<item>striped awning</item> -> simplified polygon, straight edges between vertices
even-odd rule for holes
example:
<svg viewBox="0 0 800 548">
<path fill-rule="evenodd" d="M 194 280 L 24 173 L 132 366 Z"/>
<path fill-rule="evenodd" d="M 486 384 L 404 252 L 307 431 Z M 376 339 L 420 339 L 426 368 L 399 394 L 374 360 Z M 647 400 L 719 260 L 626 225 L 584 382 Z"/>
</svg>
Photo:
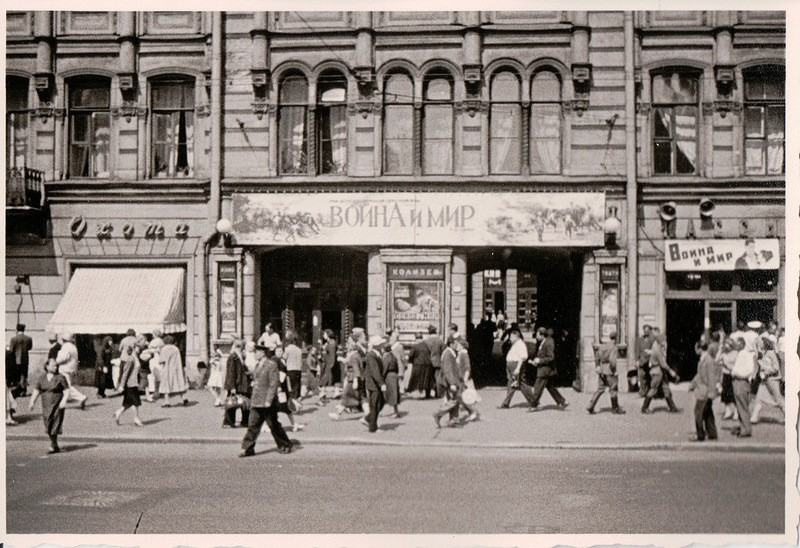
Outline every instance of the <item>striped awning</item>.
<svg viewBox="0 0 800 548">
<path fill-rule="evenodd" d="M 81 267 L 76 270 L 69 283 L 68 288 L 47 327 L 48 331 L 54 333 L 70 332 L 76 334 L 121 334 L 132 328 L 138 333 L 151 333 L 155 329 L 160 329 L 164 334 L 186 331 L 185 317 L 184 268 L 95 268 Z"/>
</svg>

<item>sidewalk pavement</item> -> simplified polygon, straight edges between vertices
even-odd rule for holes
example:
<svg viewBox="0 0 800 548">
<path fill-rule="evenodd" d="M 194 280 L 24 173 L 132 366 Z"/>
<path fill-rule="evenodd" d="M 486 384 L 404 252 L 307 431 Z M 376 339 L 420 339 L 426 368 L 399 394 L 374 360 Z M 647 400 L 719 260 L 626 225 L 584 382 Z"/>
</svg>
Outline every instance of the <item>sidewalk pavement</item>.
<svg viewBox="0 0 800 548">
<path fill-rule="evenodd" d="M 688 441 L 694 432 L 693 397 L 684 384 L 673 391 L 680 413 L 668 413 L 663 400 L 654 400 L 651 407 L 653 415 L 640 414 L 641 398 L 635 393 L 620 393 L 620 403 L 627 412 L 624 416 L 612 414 L 607 393 L 601 398 L 595 415 L 588 415 L 586 408 L 591 394 L 576 392 L 570 388 L 559 389 L 570 404 L 566 410 L 558 410 L 546 392 L 537 413 L 526 412 L 527 405 L 521 394 L 515 394 L 511 409 L 497 409 L 505 394 L 505 389 L 489 387 L 480 390 L 480 420 L 458 427 L 436 429 L 432 415 L 439 405 L 439 400 L 420 400 L 413 396 L 401 402 L 401 418 L 380 417 L 378 433 L 370 434 L 359 421 L 360 414 L 345 415 L 337 422 L 327 416 L 334 409 L 335 402 L 317 408 L 317 397 L 307 398 L 296 420 L 307 425 L 304 430 L 294 433 L 287 429 L 291 437 L 305 444 L 412 446 L 416 447 L 541 448 L 716 450 L 783 453 L 785 443 L 784 425 L 777 410 L 765 409 L 760 424 L 754 425 L 752 438 L 737 438 L 729 432 L 737 423 L 729 420 L 721 421 L 722 406 L 717 399 L 715 407 L 719 440 L 700 443 Z M 81 387 L 82 392 L 90 396 L 83 411 L 70 401 L 65 418 L 63 441 L 90 441 L 171 443 L 228 443 L 235 452 L 245 432 L 243 428 L 221 429 L 223 409 L 213 407 L 213 397 L 207 390 L 189 390 L 187 407 L 162 408 L 163 399 L 151 404 L 143 400 L 140 415 L 145 424 L 142 428 L 134 427 L 132 409 L 124 413 L 120 427 L 115 424 L 112 414 L 121 404 L 121 396 L 98 400 L 93 387 Z M 19 426 L 6 426 L 6 440 L 46 439 L 38 403 L 33 413 L 28 411 L 29 396 L 17 401 Z M 284 415 L 278 415 L 285 427 L 289 422 Z M 271 437 L 267 433 L 262 442 L 272 444 Z"/>
</svg>

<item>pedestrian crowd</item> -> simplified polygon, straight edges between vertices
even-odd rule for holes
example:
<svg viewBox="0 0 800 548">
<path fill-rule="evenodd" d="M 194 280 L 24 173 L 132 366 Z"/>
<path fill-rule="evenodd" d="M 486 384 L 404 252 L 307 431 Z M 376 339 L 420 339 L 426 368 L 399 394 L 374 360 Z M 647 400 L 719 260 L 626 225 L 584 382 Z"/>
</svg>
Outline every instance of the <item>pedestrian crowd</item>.
<svg viewBox="0 0 800 548">
<path fill-rule="evenodd" d="M 378 431 L 378 419 L 386 406 L 390 418 L 402 417 L 401 402 L 415 395 L 420 399 L 442 399 L 433 416 L 435 427 L 460 426 L 481 418 L 476 405 L 480 400 L 473 381 L 468 342 L 451 323 L 444 339 L 433 325 L 406 350 L 397 329 L 369 336 L 363 328 L 355 328 L 341 346 L 331 329 L 325 329 L 315 345 L 305 345 L 291 329 L 282 338 L 269 323 L 256 341 L 233 338 L 226 354 L 216 345 L 207 368 L 207 377 L 186 368 L 174 337 L 155 330 L 147 336 L 130 329 L 117 345 L 111 336 L 95 338 L 97 398 L 107 398 L 107 390 L 122 395 L 121 406 L 112 414 L 117 425 L 128 410 L 132 410 L 134 426 L 145 426 L 140 413 L 143 394 L 148 402 L 163 400 L 162 407 L 188 406 L 186 395 L 190 386 L 206 386 L 214 397 L 214 406 L 220 407 L 222 428 L 246 427 L 240 456 L 252 456 L 259 433 L 269 430 L 280 453 L 291 453 L 297 442 L 289 438 L 277 415 L 285 414 L 294 433 L 306 426 L 295 419 L 306 405 L 324 406 L 335 400 L 330 420 L 358 419 L 370 433 Z M 697 373 L 689 385 L 695 396 L 694 421 L 697 441 L 718 438 L 713 403 L 719 396 L 725 408 L 721 419 L 740 422 L 731 432 L 742 438 L 752 436 L 752 424 L 758 423 L 764 406 L 773 406 L 784 412 L 784 331 L 774 321 L 765 326 L 756 321 L 740 324 L 730 335 L 721 329 L 702 333 L 695 347 L 698 358 Z M 537 327 L 533 341 L 526 341 L 516 323 L 498 329 L 506 370 L 506 395 L 499 409 L 508 409 L 516 392 L 521 392 L 531 413 L 536 411 L 546 390 L 560 411 L 569 405 L 555 385 L 555 346 L 552 329 Z M 74 401 L 83 409 L 88 397 L 77 388 L 78 350 L 71 332 L 52 337 L 43 373 L 29 385 L 33 388 L 30 409 L 39 398 L 51 453 L 57 452 L 67 402 Z M 666 338 L 657 327 L 645 326 L 637 342 L 637 372 L 642 413 L 649 414 L 654 400 L 663 397 L 669 412 L 680 412 L 673 400 L 669 384 L 680 379 L 667 360 Z M 27 395 L 30 341 L 21 323 L 7 348 L 6 425 L 14 425 L 15 397 Z M 609 392 L 612 414 L 626 414 L 618 402 L 618 350 L 615 332 L 594 349 L 598 386 L 586 409 L 591 415 L 605 391 Z"/>
</svg>

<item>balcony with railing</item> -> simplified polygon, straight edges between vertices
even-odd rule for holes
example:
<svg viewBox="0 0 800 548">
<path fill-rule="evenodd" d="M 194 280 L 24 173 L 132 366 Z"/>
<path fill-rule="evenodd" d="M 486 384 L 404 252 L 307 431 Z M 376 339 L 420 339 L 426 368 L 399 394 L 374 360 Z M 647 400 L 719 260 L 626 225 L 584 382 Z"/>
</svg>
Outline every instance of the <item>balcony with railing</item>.
<svg viewBox="0 0 800 548">
<path fill-rule="evenodd" d="M 7 168 L 6 185 L 6 208 L 19 209 L 23 208 L 28 209 L 41 209 L 42 204 L 44 173 L 43 171 L 25 167 Z"/>
</svg>

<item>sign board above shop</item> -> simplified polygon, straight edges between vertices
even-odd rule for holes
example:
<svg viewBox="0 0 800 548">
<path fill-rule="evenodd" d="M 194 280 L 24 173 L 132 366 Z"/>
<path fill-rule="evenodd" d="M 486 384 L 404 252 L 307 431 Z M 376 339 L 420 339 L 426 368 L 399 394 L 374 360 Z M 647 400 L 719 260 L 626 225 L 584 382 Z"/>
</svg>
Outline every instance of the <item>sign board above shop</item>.
<svg viewBox="0 0 800 548">
<path fill-rule="evenodd" d="M 605 198 L 603 193 L 535 193 L 388 192 L 384 193 L 238 193 L 233 195 L 233 228 L 237 243 L 244 245 L 363 245 L 581 247 L 602 247 L 604 240 L 603 229 Z"/>
<path fill-rule="evenodd" d="M 745 270 L 776 270 L 780 266 L 779 243 L 778 239 L 713 239 L 709 240 L 665 240 L 665 271 L 722 271 Z"/>
</svg>

